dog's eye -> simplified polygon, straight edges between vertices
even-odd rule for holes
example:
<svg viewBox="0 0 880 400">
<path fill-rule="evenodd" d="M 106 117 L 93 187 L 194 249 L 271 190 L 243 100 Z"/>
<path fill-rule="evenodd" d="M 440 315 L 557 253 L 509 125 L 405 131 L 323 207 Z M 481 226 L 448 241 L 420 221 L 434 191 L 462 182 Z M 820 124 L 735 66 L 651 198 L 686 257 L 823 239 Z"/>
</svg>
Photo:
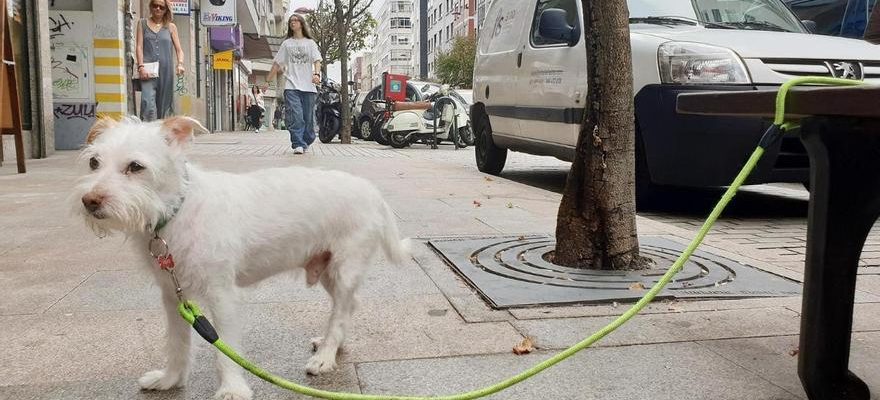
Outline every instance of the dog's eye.
<svg viewBox="0 0 880 400">
<path fill-rule="evenodd" d="M 89 165 L 91 169 L 91 170 L 95 170 L 99 168 L 100 166 L 100 162 L 95 157 L 91 157 L 89 161 Z"/>
<path fill-rule="evenodd" d="M 128 166 L 126 170 L 126 173 L 137 173 L 145 169 L 145 167 L 135 161 L 132 161 Z"/>
</svg>

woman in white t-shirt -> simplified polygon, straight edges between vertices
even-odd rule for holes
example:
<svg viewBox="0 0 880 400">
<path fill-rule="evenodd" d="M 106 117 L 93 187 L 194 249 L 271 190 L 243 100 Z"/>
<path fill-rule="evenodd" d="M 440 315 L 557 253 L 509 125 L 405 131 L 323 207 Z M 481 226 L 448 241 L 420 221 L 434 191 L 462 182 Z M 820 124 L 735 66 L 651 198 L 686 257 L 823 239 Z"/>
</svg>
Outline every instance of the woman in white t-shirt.
<svg viewBox="0 0 880 400">
<path fill-rule="evenodd" d="M 295 154 L 303 154 L 315 139 L 314 120 L 314 115 L 317 93 L 317 86 L 321 81 L 321 63 L 322 59 L 318 46 L 311 37 L 310 31 L 304 18 L 297 14 L 292 14 L 288 20 L 288 29 L 287 38 L 282 44 L 274 60 L 272 68 L 267 77 L 266 88 L 269 81 L 273 81 L 279 71 L 283 70 L 284 84 L 283 88 L 286 107 L 285 125 L 290 133 L 291 145 Z"/>
</svg>

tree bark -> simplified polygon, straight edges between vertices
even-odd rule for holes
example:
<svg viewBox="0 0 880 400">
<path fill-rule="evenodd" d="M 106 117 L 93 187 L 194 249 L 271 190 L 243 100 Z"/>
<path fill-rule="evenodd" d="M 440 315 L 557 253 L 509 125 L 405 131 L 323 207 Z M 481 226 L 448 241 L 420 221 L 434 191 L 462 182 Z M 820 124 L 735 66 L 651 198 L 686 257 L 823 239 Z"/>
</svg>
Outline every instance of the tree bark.
<svg viewBox="0 0 880 400">
<path fill-rule="evenodd" d="M 581 0 L 583 5 L 588 79 L 588 96 L 587 107 L 578 140 L 575 160 L 569 173 L 558 214 L 556 234 L 557 242 L 552 262 L 561 265 L 578 268 L 626 270 L 647 268 L 650 261 L 642 257 L 639 252 L 635 215 L 634 109 L 632 87 L 632 67 L 627 4 L 625 0 L 607 0 L 599 1 Z"/>
</svg>

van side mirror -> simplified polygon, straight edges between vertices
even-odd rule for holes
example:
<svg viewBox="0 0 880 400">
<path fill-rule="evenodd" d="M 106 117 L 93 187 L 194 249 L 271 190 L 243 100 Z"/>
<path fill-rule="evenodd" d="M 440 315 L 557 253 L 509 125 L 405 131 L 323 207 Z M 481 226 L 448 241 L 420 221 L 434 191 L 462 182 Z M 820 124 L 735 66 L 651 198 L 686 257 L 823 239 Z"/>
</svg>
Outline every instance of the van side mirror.
<svg viewBox="0 0 880 400">
<path fill-rule="evenodd" d="M 577 29 L 567 23 L 567 12 L 562 9 L 551 8 L 543 11 L 539 20 L 538 33 L 545 39 L 555 42 L 572 44 L 577 42 Z"/>
<path fill-rule="evenodd" d="M 817 24 L 815 21 L 809 20 L 802 20 L 801 22 L 810 34 L 811 33 L 816 33 L 817 29 Z"/>
</svg>

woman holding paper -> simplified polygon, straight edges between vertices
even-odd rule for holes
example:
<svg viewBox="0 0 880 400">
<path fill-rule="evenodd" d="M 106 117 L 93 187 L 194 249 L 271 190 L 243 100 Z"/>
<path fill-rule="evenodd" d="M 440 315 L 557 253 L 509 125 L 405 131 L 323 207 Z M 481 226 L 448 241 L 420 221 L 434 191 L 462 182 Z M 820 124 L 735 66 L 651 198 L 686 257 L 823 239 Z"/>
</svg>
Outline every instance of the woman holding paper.
<svg viewBox="0 0 880 400">
<path fill-rule="evenodd" d="M 136 34 L 136 51 L 137 71 L 142 93 L 140 118 L 145 121 L 150 121 L 164 118 L 172 114 L 172 99 L 174 87 L 174 73 L 181 76 L 185 70 L 183 65 L 184 55 L 180 42 L 176 25 L 172 21 L 172 13 L 168 6 L 166 0 L 151 0 L 149 4 L 150 14 L 148 18 L 142 19 Z M 172 46 L 176 55 L 176 69 L 172 57 Z"/>
</svg>

